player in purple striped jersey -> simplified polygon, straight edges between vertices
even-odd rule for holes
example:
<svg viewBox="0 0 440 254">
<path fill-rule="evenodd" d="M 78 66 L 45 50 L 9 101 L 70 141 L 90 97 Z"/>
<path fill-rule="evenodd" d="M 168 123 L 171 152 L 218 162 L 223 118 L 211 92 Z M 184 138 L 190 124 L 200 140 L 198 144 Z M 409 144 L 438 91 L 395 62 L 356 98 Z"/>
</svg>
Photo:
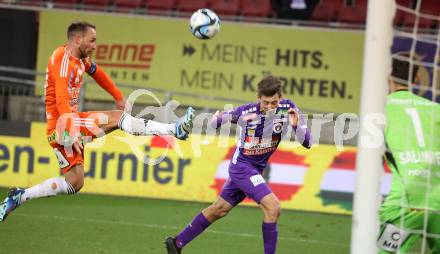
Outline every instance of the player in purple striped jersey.
<svg viewBox="0 0 440 254">
<path fill-rule="evenodd" d="M 229 178 L 225 183 L 219 198 L 211 205 L 198 214 L 188 226 L 175 237 L 168 237 L 165 243 L 169 254 L 176 254 L 181 253 L 181 249 L 201 233 L 215 221 L 225 216 L 235 206 L 244 200 L 246 196 L 254 200 L 263 209 L 264 217 L 262 227 L 265 254 L 274 254 L 276 250 L 278 234 L 277 223 L 280 213 L 280 203 L 278 199 L 272 192 L 269 186 L 262 177 L 262 173 L 267 164 L 269 158 L 276 149 L 284 135 L 286 135 L 290 125 L 296 132 L 296 138 L 305 147 L 309 149 L 312 145 L 312 139 L 301 112 L 293 102 L 287 99 L 282 99 L 281 92 L 281 83 L 279 79 L 272 76 L 267 76 L 258 83 L 258 102 L 240 106 L 231 111 L 216 113 L 212 123 L 216 128 L 228 121 L 238 124 L 240 128 L 240 137 L 235 154 L 234 154 L 229 167 Z"/>
</svg>

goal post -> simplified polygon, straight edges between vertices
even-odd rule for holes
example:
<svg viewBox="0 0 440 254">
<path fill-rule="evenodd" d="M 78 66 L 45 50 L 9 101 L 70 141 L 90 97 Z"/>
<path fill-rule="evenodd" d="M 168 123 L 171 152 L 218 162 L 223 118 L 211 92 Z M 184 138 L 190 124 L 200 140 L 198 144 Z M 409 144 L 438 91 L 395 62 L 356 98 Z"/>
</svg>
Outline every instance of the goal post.
<svg viewBox="0 0 440 254">
<path fill-rule="evenodd" d="M 382 158 L 384 149 L 382 141 L 379 146 L 367 141 L 373 139 L 379 139 L 384 137 L 373 136 L 369 126 L 373 124 L 377 125 L 376 128 L 382 129 L 383 125 L 379 122 L 373 123 L 374 116 L 384 116 L 385 103 L 388 89 L 387 84 L 388 76 L 391 69 L 390 51 L 392 43 L 393 31 L 393 19 L 396 7 L 393 0 L 369 0 L 368 4 L 364 51 L 363 72 L 361 94 L 360 117 L 360 129 L 358 143 L 358 151 L 356 161 L 356 184 L 354 198 L 352 221 L 351 248 L 351 254 L 373 254 L 377 253 L 376 241 L 379 232 L 379 226 L 378 209 L 381 201 L 380 190 L 381 175 L 383 170 L 383 163 Z"/>
</svg>

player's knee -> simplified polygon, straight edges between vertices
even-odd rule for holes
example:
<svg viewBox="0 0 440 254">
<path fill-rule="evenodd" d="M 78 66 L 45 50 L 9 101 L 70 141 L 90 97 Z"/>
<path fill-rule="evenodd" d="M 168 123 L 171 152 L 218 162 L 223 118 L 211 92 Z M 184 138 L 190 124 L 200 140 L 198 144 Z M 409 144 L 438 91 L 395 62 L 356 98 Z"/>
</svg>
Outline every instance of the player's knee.
<svg viewBox="0 0 440 254">
<path fill-rule="evenodd" d="M 109 116 L 110 119 L 109 120 L 110 123 L 118 123 L 122 116 L 124 112 L 125 111 L 119 110 L 112 110 L 114 111 L 110 111 Z"/>
<path fill-rule="evenodd" d="M 66 180 L 72 187 L 75 191 L 75 193 L 81 190 L 84 184 L 84 177 L 80 175 L 74 174 L 68 174 L 70 175 L 66 175 Z"/>
<path fill-rule="evenodd" d="M 113 111 L 112 111 L 114 118 L 119 119 L 121 119 L 119 118 L 123 115 L 124 111 L 120 110 L 115 110 Z"/>
<path fill-rule="evenodd" d="M 266 209 L 266 213 L 269 218 L 274 221 L 278 220 L 279 216 L 280 218 L 281 211 L 281 207 L 279 202 L 277 202 L 273 204 Z"/>
<path fill-rule="evenodd" d="M 75 191 L 75 193 L 80 191 L 82 188 L 84 184 L 84 179 L 82 178 L 79 177 L 75 178 L 70 180 L 72 181 L 69 181 L 71 185 Z"/>
<path fill-rule="evenodd" d="M 79 192 L 81 190 L 84 185 L 84 180 L 82 179 L 80 180 L 73 186 L 75 190 L 75 192 Z"/>
<path fill-rule="evenodd" d="M 228 213 L 230 211 L 223 209 L 217 209 L 214 214 L 217 219 L 219 219 L 225 217 Z"/>
<path fill-rule="evenodd" d="M 213 216 L 216 220 L 224 217 L 228 214 L 229 210 L 227 207 L 223 206 L 213 205 L 212 208 L 212 214 Z"/>
</svg>

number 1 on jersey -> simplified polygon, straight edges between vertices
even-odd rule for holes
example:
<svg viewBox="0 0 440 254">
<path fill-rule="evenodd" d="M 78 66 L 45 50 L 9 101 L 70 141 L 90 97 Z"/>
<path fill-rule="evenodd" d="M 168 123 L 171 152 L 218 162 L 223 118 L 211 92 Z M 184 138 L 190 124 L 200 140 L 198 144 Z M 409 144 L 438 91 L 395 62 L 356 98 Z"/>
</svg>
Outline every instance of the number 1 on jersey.
<svg viewBox="0 0 440 254">
<path fill-rule="evenodd" d="M 416 136 L 419 147 L 425 147 L 425 143 L 424 136 L 422 128 L 420 119 L 419 114 L 416 108 L 406 108 L 405 110 L 407 114 L 411 117 L 415 131 Z"/>
</svg>

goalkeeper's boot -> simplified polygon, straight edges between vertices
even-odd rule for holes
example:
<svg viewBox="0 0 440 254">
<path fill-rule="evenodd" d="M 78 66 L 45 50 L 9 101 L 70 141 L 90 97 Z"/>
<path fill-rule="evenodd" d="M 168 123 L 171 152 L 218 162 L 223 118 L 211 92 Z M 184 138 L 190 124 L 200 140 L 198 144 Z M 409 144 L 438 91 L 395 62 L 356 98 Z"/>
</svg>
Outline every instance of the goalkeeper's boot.
<svg viewBox="0 0 440 254">
<path fill-rule="evenodd" d="M 4 221 L 8 215 L 10 213 L 18 207 L 21 203 L 21 197 L 22 195 L 25 191 L 22 189 L 17 188 L 13 188 L 9 190 L 8 195 L 2 202 L 0 205 L 0 221 Z"/>
<path fill-rule="evenodd" d="M 194 109 L 192 107 L 188 107 L 185 114 L 182 118 L 178 119 L 175 125 L 175 137 L 181 140 L 186 140 L 192 128 L 193 124 L 194 113 Z"/>
<path fill-rule="evenodd" d="M 167 249 L 167 253 L 170 254 L 181 254 L 181 248 L 178 248 L 176 244 L 176 238 L 174 237 L 169 237 L 165 240 L 165 244 Z"/>
</svg>

